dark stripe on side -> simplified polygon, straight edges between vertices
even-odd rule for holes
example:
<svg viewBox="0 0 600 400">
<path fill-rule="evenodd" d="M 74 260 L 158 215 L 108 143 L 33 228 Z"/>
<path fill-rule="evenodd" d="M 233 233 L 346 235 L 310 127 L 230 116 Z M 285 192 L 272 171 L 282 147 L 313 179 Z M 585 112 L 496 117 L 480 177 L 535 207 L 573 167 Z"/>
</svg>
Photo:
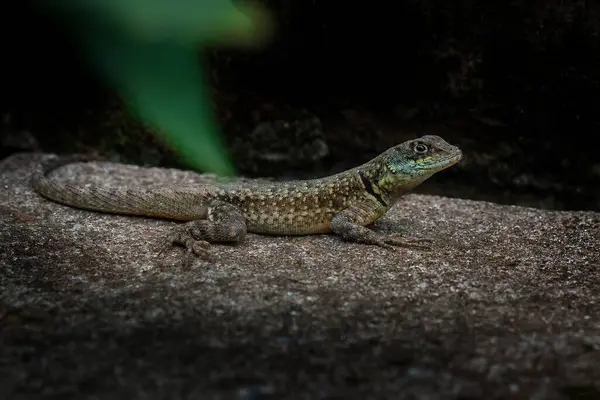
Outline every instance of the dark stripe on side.
<svg viewBox="0 0 600 400">
<path fill-rule="evenodd" d="M 388 207 L 387 203 L 384 200 L 380 195 L 373 190 L 373 186 L 370 180 L 365 176 L 363 172 L 359 172 L 359 175 L 364 186 L 367 192 L 374 197 L 375 197 L 378 202 L 385 207 Z"/>
</svg>

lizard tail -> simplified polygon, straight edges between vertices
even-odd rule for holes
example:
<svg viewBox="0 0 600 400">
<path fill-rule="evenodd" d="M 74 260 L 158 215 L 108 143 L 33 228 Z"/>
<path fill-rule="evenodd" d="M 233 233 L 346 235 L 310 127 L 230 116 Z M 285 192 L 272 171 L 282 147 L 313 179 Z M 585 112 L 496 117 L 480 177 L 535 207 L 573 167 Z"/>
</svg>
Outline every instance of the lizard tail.
<svg viewBox="0 0 600 400">
<path fill-rule="evenodd" d="M 206 199 L 197 187 L 195 191 L 172 188 L 149 189 L 138 187 L 120 187 L 76 185 L 53 180 L 47 177 L 52 171 L 70 163 L 96 161 L 106 161 L 100 157 L 88 155 L 75 154 L 45 160 L 38 164 L 33 174 L 31 183 L 36 192 L 44 197 L 59 203 L 77 208 L 108 213 L 154 217 L 185 221 L 206 218 L 207 212 Z"/>
</svg>

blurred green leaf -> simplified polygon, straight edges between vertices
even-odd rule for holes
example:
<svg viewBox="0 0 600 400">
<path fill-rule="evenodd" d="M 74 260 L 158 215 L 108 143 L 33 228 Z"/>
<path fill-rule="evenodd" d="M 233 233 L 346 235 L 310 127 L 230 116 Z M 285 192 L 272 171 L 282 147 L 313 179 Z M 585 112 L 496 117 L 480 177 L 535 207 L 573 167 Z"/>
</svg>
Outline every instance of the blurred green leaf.
<svg viewBox="0 0 600 400">
<path fill-rule="evenodd" d="M 111 31 L 115 30 L 132 39 L 143 41 L 157 41 L 170 40 L 183 44 L 187 43 L 196 45 L 213 44 L 229 44 L 237 46 L 260 45 L 272 35 L 272 21 L 267 11 L 260 4 L 246 1 L 237 1 L 235 5 L 231 0 L 89 0 L 71 1 L 43 0 L 54 8 L 58 9 L 83 23 L 102 24 Z"/>
<path fill-rule="evenodd" d="M 258 6 L 240 2 L 237 7 L 227 0 L 97 0 L 62 2 L 47 0 L 45 4 L 49 5 L 71 24 L 95 66 L 116 88 L 135 113 L 169 143 L 192 167 L 222 175 L 232 175 L 234 170 L 226 154 L 225 147 L 217 125 L 214 120 L 211 100 L 207 90 L 208 84 L 199 54 L 201 46 L 213 43 L 243 46 L 261 45 L 271 32 L 270 20 L 265 10 Z"/>
</svg>

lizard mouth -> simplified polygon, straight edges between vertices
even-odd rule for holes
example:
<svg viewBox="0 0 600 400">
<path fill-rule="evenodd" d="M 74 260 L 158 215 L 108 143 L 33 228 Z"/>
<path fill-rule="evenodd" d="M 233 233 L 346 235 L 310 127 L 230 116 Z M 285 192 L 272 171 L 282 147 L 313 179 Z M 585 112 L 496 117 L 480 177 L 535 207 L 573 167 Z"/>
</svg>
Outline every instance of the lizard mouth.
<svg viewBox="0 0 600 400">
<path fill-rule="evenodd" d="M 447 161 L 453 164 L 450 165 L 452 165 L 458 162 L 462 159 L 463 153 L 462 155 L 462 151 L 458 151 L 455 155 L 452 156 L 447 158 Z"/>
<path fill-rule="evenodd" d="M 456 153 L 451 156 L 440 159 L 437 163 L 436 161 L 435 165 L 431 167 L 437 172 L 448 168 L 454 165 L 459 162 L 462 158 L 462 153 L 463 152 L 459 151 Z"/>
</svg>

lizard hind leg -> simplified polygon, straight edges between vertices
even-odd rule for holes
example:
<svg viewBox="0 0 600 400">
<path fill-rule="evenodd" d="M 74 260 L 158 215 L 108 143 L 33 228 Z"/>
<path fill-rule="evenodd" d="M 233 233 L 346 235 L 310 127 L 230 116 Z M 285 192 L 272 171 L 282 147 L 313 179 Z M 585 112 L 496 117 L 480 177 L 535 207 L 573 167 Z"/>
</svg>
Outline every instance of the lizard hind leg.
<svg viewBox="0 0 600 400">
<path fill-rule="evenodd" d="M 368 207 L 363 208 L 359 207 L 351 206 L 338 214 L 332 219 L 331 226 L 333 232 L 341 237 L 346 241 L 365 244 L 374 245 L 389 249 L 396 247 L 400 247 L 424 250 L 429 250 L 431 247 L 419 242 L 428 242 L 428 239 L 404 239 L 401 235 L 394 233 L 387 235 L 383 235 L 372 230 L 364 226 L 372 222 L 376 216 L 375 212 L 370 211 Z"/>
<path fill-rule="evenodd" d="M 247 230 L 245 218 L 241 210 L 234 205 L 221 201 L 215 200 L 209 205 L 207 218 L 191 221 L 177 227 L 168 239 L 169 244 L 174 245 L 180 245 L 186 247 L 188 251 L 193 253 L 197 256 L 205 258 L 209 255 L 210 243 L 234 243 L 241 242 L 245 237 Z"/>
</svg>

